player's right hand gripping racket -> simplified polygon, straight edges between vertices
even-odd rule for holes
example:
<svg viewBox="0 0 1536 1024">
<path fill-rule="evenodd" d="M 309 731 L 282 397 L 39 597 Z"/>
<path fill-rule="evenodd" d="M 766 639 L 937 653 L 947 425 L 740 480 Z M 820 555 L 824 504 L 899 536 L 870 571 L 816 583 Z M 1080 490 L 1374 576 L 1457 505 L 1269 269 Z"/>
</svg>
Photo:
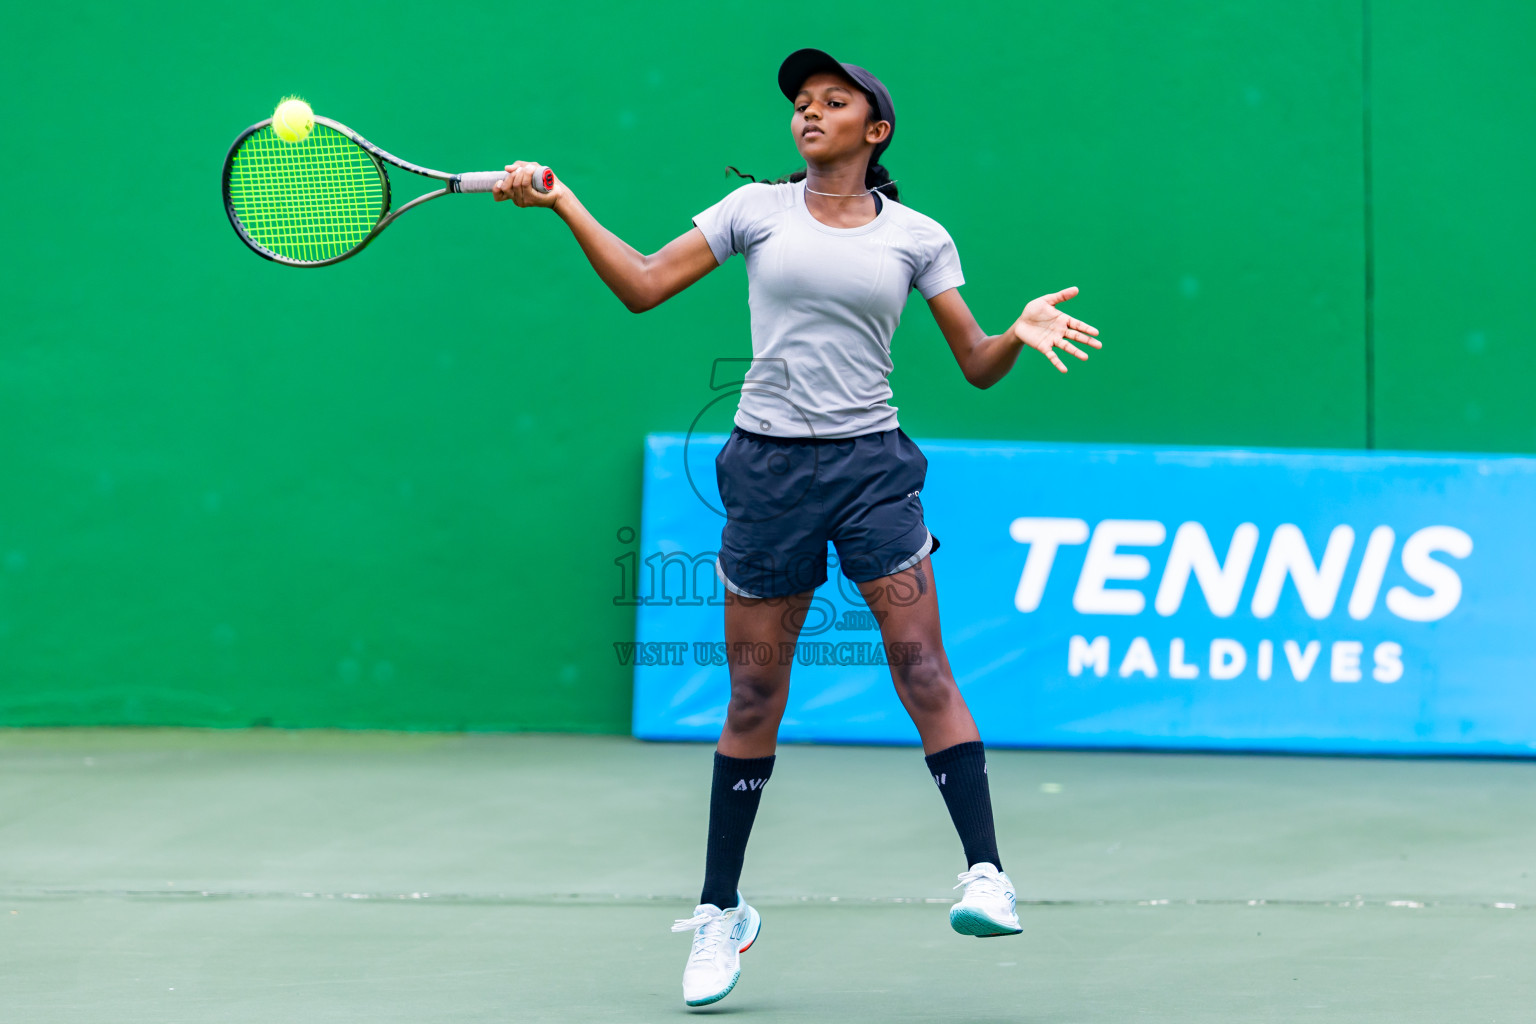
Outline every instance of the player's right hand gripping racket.
<svg viewBox="0 0 1536 1024">
<path fill-rule="evenodd" d="M 335 120 L 315 115 L 313 130 L 299 143 L 284 142 L 273 131 L 270 117 L 245 129 L 230 147 L 223 170 L 223 193 L 228 217 L 241 240 L 263 257 L 292 267 L 329 266 L 356 254 L 405 211 L 449 193 L 491 192 L 495 184 L 506 176 L 506 171 L 447 173 L 418 166 L 390 154 Z M 445 184 L 391 211 L 391 191 L 385 162 Z M 555 184 L 553 172 L 542 166 L 535 169 L 534 189 L 547 194 Z"/>
</svg>

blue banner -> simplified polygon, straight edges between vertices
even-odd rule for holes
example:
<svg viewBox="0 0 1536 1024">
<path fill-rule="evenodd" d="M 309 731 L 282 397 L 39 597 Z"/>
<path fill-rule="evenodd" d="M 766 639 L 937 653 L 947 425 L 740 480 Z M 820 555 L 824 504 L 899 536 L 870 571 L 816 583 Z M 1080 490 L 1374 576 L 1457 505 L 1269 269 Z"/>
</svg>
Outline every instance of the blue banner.
<svg viewBox="0 0 1536 1024">
<path fill-rule="evenodd" d="M 949 661 L 987 743 L 1000 746 L 1187 748 L 1332 752 L 1533 755 L 1536 744 L 1536 459 L 1381 453 L 1185 449 L 920 440 L 930 466 L 922 496 L 929 528 L 943 546 L 932 559 Z M 615 656 L 635 672 L 634 734 L 657 739 L 717 738 L 730 692 L 723 634 L 724 591 L 712 568 L 723 521 L 712 466 L 724 436 L 651 435 L 647 440 L 643 521 L 637 549 L 620 557 L 621 603 L 637 605 L 637 643 L 616 645 Z M 878 623 L 834 565 L 795 649 L 759 654 L 795 661 L 784 739 L 915 744 L 917 734 L 895 697 Z"/>
</svg>

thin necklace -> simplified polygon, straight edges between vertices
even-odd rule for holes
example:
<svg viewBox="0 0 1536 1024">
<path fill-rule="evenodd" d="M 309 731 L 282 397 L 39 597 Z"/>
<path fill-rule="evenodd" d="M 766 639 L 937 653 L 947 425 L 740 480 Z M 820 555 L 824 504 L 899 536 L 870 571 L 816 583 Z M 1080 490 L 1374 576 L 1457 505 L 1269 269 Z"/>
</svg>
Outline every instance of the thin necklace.
<svg viewBox="0 0 1536 1024">
<path fill-rule="evenodd" d="M 808 184 L 806 186 L 806 191 L 819 195 L 830 197 L 853 198 L 869 195 L 888 184 L 895 184 L 898 179 L 892 179 L 864 192 L 855 194 L 839 194 L 825 193 L 810 188 Z"/>
</svg>

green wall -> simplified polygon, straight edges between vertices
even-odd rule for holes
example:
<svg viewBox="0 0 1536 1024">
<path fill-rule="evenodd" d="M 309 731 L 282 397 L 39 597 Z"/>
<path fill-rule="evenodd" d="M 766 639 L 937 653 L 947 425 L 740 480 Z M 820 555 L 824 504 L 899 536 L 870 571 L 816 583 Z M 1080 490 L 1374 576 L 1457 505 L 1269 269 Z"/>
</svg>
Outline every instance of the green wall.
<svg viewBox="0 0 1536 1024">
<path fill-rule="evenodd" d="M 901 130 L 887 160 L 907 201 L 951 228 L 970 279 L 964 293 L 985 326 L 1000 331 L 1029 297 L 1073 283 L 1084 289 L 1073 311 L 1104 329 L 1105 353 L 1064 379 L 1034 359 L 987 393 L 967 387 L 920 301 L 897 336 L 894 389 L 912 435 L 1249 445 L 1516 450 L 1536 449 L 1524 288 L 1532 274 L 1533 14 L 1515 3 L 1395 4 L 1368 17 L 1359 3 L 974 4 L 938 19 L 931 4 L 895 2 L 802 15 L 764 5 L 573 3 L 536 17 L 528 5 L 267 4 L 256 32 L 248 14 L 206 5 L 39 5 L 7 14 L 6 94 L 26 101 L 4 137 L 9 199 L 0 210 L 9 249 L 0 396 L 0 724 L 137 723 L 624 731 L 630 682 L 611 645 L 632 636 L 632 611 L 614 604 L 620 528 L 637 525 L 643 434 L 686 429 L 706 399 L 711 360 L 750 353 L 740 260 L 658 310 L 636 318 L 604 291 L 555 217 L 464 196 L 411 213 L 357 260 L 320 272 L 291 271 L 259 260 L 238 244 L 221 211 L 216 178 L 229 140 L 291 90 L 409 159 L 461 171 L 529 157 L 553 164 L 604 222 L 641 249 L 656 249 L 730 188 L 725 163 L 781 174 L 797 165 L 773 71 L 790 49 L 817 44 L 876 69 L 899 101 Z"/>
<path fill-rule="evenodd" d="M 1536 277 L 1536 6 L 1521 3 L 1377 4 L 1373 21 L 1374 260 L 1376 272 L 1376 441 L 1384 448 L 1536 452 L 1536 347 L 1532 343 L 1536 317 L 1532 302 Z"/>
</svg>

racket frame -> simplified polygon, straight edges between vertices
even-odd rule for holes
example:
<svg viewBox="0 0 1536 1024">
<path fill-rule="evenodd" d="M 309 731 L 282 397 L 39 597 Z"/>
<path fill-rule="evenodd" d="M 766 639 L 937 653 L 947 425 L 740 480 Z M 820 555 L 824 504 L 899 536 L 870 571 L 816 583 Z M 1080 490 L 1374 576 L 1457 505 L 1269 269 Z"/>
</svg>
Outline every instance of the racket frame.
<svg viewBox="0 0 1536 1024">
<path fill-rule="evenodd" d="M 252 125 L 240 133 L 231 145 L 225 160 L 222 175 L 222 192 L 227 216 L 242 241 L 263 258 L 285 265 L 306 268 L 330 265 L 349 258 L 360 252 L 391 223 L 405 212 L 424 203 L 448 194 L 460 193 L 463 175 L 435 170 L 406 161 L 379 147 L 345 125 L 330 118 L 314 115 L 313 121 L 340 133 L 367 153 L 378 171 L 382 187 L 382 196 L 379 218 L 369 233 L 356 245 L 339 255 L 321 260 L 309 261 L 296 260 L 271 251 L 251 237 L 239 220 L 230 197 L 230 181 L 235 157 L 245 139 L 273 123 L 270 117 Z M 392 190 L 385 162 L 405 170 L 444 183 L 443 187 L 420 196 L 391 211 Z"/>
</svg>

